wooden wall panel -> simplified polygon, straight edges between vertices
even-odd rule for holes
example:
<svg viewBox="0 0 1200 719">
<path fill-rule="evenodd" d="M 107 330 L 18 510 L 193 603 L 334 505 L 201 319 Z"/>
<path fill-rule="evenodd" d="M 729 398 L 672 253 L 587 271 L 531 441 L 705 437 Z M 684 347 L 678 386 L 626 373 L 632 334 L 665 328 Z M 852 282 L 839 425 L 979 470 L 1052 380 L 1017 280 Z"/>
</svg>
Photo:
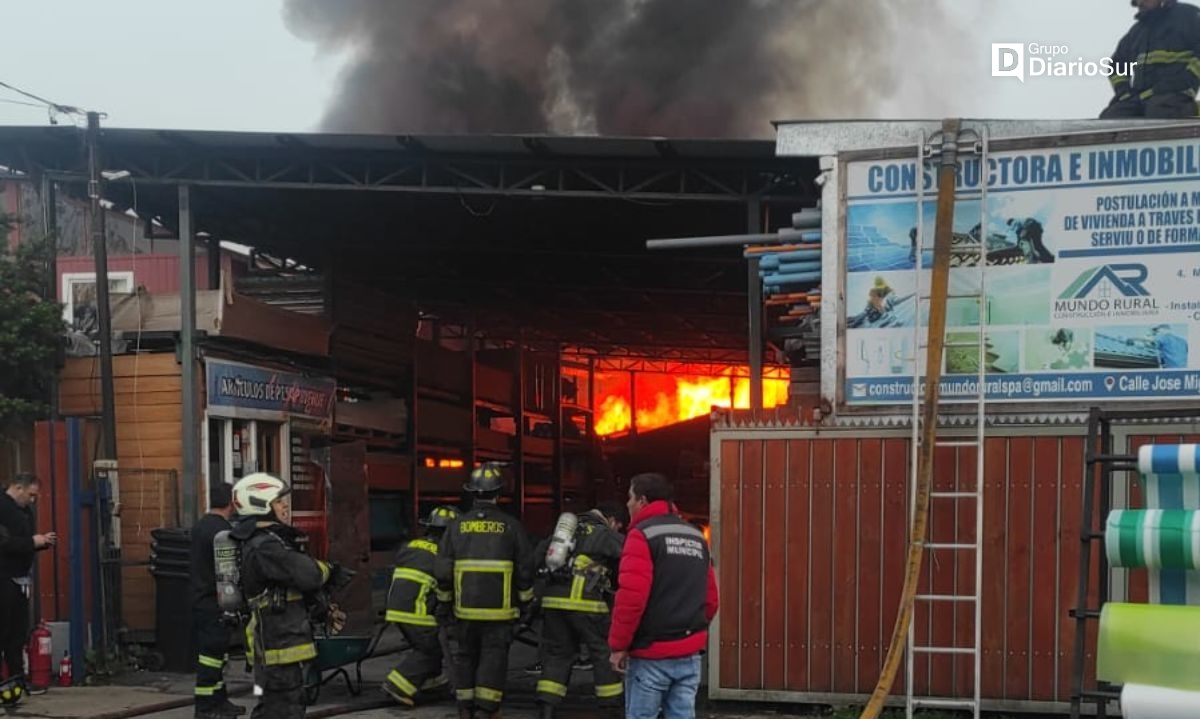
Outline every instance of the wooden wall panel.
<svg viewBox="0 0 1200 719">
<path fill-rule="evenodd" d="M 122 590 L 122 619 L 127 628 L 149 632 L 155 627 L 155 604 L 153 580 L 146 565 L 150 554 L 150 531 L 157 527 L 174 525 L 178 516 L 178 479 L 182 472 L 182 370 L 172 353 L 114 356 L 113 366 L 122 531 Z M 96 416 L 101 410 L 98 358 L 70 358 L 61 372 L 60 409 L 65 416 Z"/>
<path fill-rule="evenodd" d="M 719 543 L 716 556 L 722 605 L 715 660 L 721 688 L 856 700 L 874 688 L 890 639 L 902 586 L 908 538 L 910 453 L 907 437 L 776 429 L 761 432 L 742 430 L 715 433 L 719 464 Z M 1010 702 L 1063 702 L 1068 700 L 1075 624 L 1068 614 L 1076 602 L 1084 441 L 1082 437 L 1031 433 L 1026 436 L 991 436 L 984 445 L 984 522 L 980 538 L 974 535 L 975 498 L 941 499 L 932 514 L 931 532 L 938 542 L 983 543 L 981 652 L 983 697 Z M 974 607 L 968 602 L 952 605 L 917 605 L 917 641 L 950 646 L 971 646 L 974 633 Z M 971 657 L 921 657 L 913 667 L 916 691 L 955 696 L 969 695 L 974 678 Z M 937 562 L 927 562 L 922 574 L 923 592 L 969 594 L 976 590 L 972 553 L 937 549 Z M 973 491 L 977 460 L 974 448 L 939 448 L 934 482 L 938 490 Z M 1131 572 L 1128 592 L 1139 597 L 1145 584 Z M 905 671 L 902 667 L 893 692 L 903 695 Z M 1140 502 L 1140 494 L 1130 485 L 1129 502 Z M 1094 660 L 1094 624 L 1088 644 Z"/>
</svg>

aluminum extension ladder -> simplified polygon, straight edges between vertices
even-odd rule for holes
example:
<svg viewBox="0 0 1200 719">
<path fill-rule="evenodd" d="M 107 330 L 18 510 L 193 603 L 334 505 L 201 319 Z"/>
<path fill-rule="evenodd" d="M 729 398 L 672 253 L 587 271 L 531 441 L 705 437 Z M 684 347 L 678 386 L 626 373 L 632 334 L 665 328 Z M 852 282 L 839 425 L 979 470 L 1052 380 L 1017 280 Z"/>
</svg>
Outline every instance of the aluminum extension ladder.
<svg viewBox="0 0 1200 719">
<path fill-rule="evenodd" d="M 988 254 L 987 180 L 988 176 L 988 139 L 986 126 L 977 131 L 962 130 L 956 140 L 960 157 L 967 158 L 974 154 L 980 164 L 980 225 L 977 266 L 978 292 L 956 293 L 952 283 L 946 298 L 931 297 L 929 287 L 923 287 L 924 223 L 925 191 L 923 177 L 926 164 L 941 155 L 941 132 L 929 138 L 922 134 L 917 157 L 917 234 L 914 267 L 915 300 L 912 423 L 910 486 L 910 528 L 915 514 L 919 452 L 922 435 L 921 416 L 923 374 L 921 359 L 928 344 L 921 327 L 922 310 L 935 302 L 975 300 L 979 310 L 979 334 L 975 342 L 946 342 L 943 353 L 952 349 L 976 346 L 979 352 L 975 392 L 970 399 L 959 396 L 951 399 L 955 404 L 975 404 L 975 432 L 972 438 L 937 439 L 937 428 L 933 433 L 937 448 L 960 448 L 974 448 L 976 452 L 975 482 L 970 490 L 930 491 L 929 511 L 940 503 L 953 503 L 956 517 L 953 542 L 926 542 L 924 560 L 932 566 L 937 559 L 949 556 L 955 562 L 963 551 L 974 553 L 974 581 L 971 593 L 957 593 L 962 582 L 956 580 L 955 594 L 915 594 L 913 610 L 914 617 L 908 628 L 906 659 L 906 716 L 911 719 L 915 709 L 931 708 L 969 710 L 975 719 L 980 717 L 981 649 L 981 603 L 983 515 L 984 446 L 986 413 L 987 324 L 988 314 L 986 276 Z M 973 658 L 971 698 L 920 696 L 914 695 L 914 659 L 915 655 L 943 655 Z M 973 638 L 970 646 L 916 645 L 915 618 L 917 610 L 931 609 L 929 627 L 930 643 L 936 622 L 954 621 L 959 607 L 971 607 L 973 611 Z M 969 518 L 972 513 L 974 521 L 973 540 L 963 541 L 964 515 Z M 955 249 L 952 255 L 961 259 L 971 253 Z M 964 273 L 960 269 L 956 274 L 960 279 Z"/>
</svg>

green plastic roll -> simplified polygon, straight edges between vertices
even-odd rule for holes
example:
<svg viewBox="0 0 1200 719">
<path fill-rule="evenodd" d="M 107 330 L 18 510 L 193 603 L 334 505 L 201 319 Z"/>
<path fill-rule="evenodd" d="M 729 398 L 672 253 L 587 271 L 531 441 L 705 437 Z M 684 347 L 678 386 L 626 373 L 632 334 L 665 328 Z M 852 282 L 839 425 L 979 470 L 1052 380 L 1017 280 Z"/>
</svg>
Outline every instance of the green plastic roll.
<svg viewBox="0 0 1200 719">
<path fill-rule="evenodd" d="M 1097 678 L 1117 684 L 1145 684 L 1181 690 L 1200 690 L 1200 606 L 1115 603 L 1103 605 L 1100 619 L 1097 661 Z"/>
<path fill-rule="evenodd" d="M 1107 518 L 1105 536 L 1106 554 L 1110 565 L 1119 567 L 1193 570 L 1200 569 L 1200 511 L 1150 509 L 1146 510 L 1113 510 Z"/>
</svg>

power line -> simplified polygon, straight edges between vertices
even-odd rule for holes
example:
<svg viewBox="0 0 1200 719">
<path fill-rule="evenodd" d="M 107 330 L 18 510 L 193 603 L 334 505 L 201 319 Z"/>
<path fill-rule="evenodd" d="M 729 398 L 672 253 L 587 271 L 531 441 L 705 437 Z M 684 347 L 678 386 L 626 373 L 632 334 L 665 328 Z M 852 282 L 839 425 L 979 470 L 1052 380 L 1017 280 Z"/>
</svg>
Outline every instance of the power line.
<svg viewBox="0 0 1200 719">
<path fill-rule="evenodd" d="M 65 105 L 51 101 L 32 93 L 21 89 L 5 82 L 0 81 L 0 87 L 6 88 L 23 96 L 34 100 L 48 107 L 57 112 L 65 114 L 72 114 L 83 115 L 87 113 L 83 110 L 73 106 Z"/>
<path fill-rule="evenodd" d="M 23 106 L 40 109 L 43 109 L 44 106 L 40 104 L 15 100 L 0 98 L 0 103 Z"/>
</svg>

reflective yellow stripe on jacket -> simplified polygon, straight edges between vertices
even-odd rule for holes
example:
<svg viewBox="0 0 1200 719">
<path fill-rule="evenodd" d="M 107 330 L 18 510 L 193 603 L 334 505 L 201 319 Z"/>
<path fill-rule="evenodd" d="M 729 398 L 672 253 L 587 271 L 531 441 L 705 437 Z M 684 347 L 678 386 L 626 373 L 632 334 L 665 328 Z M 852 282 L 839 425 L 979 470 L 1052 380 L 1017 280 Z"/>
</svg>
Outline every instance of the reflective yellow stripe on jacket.
<svg viewBox="0 0 1200 719">
<path fill-rule="evenodd" d="M 417 583 L 420 587 L 414 603 L 414 612 L 409 612 L 398 610 L 387 610 L 385 616 L 387 622 L 401 623 L 422 626 L 437 626 L 436 618 L 427 613 L 427 601 L 428 593 L 432 590 L 436 590 L 436 581 L 433 576 L 419 570 L 403 567 L 397 567 L 393 572 L 392 581 L 411 581 Z"/>
<path fill-rule="evenodd" d="M 456 560 L 454 564 L 454 582 L 455 616 L 461 619 L 483 621 L 499 621 L 515 619 L 519 616 L 519 612 L 511 603 L 513 564 L 512 560 Z M 498 608 L 461 607 L 464 575 L 499 573 L 503 579 L 502 595 L 502 606 Z"/>
<path fill-rule="evenodd" d="M 315 643 L 311 642 L 281 649 L 269 649 L 265 650 L 264 664 L 268 666 L 285 665 L 307 661 L 317 658 L 317 649 Z"/>
<path fill-rule="evenodd" d="M 259 610 L 269 608 L 270 602 L 271 590 L 268 590 L 248 600 L 247 603 L 250 608 Z M 294 590 L 287 590 L 285 600 L 289 602 L 296 602 L 304 600 L 303 594 Z"/>
<path fill-rule="evenodd" d="M 580 572 L 595 563 L 585 555 L 576 556 L 575 565 L 577 570 L 572 579 L 569 596 L 544 596 L 541 602 L 542 608 L 604 614 L 609 612 L 609 607 L 605 602 L 592 599 L 583 598 L 587 577 Z"/>
</svg>

